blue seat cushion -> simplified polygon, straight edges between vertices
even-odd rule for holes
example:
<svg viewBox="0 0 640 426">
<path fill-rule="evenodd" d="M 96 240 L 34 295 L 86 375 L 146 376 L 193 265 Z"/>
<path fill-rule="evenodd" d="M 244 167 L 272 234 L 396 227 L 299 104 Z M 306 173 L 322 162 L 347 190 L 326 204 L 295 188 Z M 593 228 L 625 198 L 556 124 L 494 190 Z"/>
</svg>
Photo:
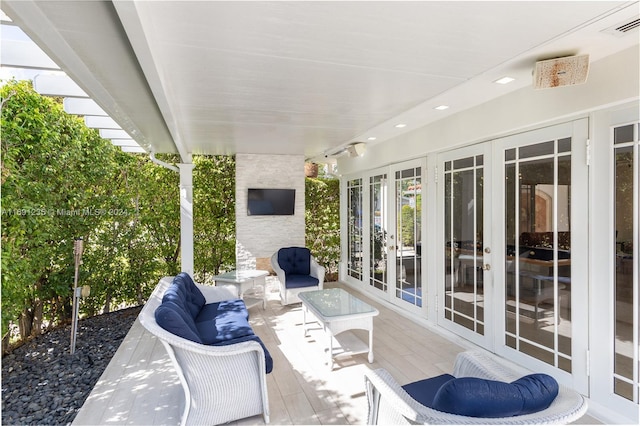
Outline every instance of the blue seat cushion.
<svg viewBox="0 0 640 426">
<path fill-rule="evenodd" d="M 203 343 L 208 345 L 215 344 L 225 341 L 247 336 L 252 336 L 254 333 L 248 321 L 248 311 L 244 303 L 241 299 L 232 299 L 215 303 L 205 305 L 195 319 L 195 325 Z"/>
<path fill-rule="evenodd" d="M 559 389 L 558 384 L 554 378 L 545 374 L 530 374 L 510 383 L 470 377 L 457 378 L 444 383 L 435 396 L 431 408 L 448 413 L 466 416 L 487 418 L 508 417 L 533 413 L 547 408 L 557 396 Z"/>
<path fill-rule="evenodd" d="M 286 288 L 299 288 L 315 286 L 319 286 L 319 280 L 311 275 L 303 275 L 294 274 L 290 275 L 287 275 L 285 285 Z"/>
<path fill-rule="evenodd" d="M 309 249 L 304 247 L 288 247 L 286 248 L 281 248 L 278 252 L 278 264 L 288 278 L 289 274 L 299 275 L 310 275 L 310 264 L 311 254 Z"/>
<path fill-rule="evenodd" d="M 164 301 L 156 310 L 154 314 L 157 324 L 164 329 L 182 338 L 199 343 L 203 343 L 200 334 L 193 318 L 187 310 L 183 306 L 171 301 Z"/>
<path fill-rule="evenodd" d="M 423 405 L 428 407 L 432 407 L 434 398 L 437 392 L 444 383 L 456 378 L 449 374 L 444 374 L 439 376 L 434 377 L 407 384 L 402 387 L 411 397 Z"/>
</svg>

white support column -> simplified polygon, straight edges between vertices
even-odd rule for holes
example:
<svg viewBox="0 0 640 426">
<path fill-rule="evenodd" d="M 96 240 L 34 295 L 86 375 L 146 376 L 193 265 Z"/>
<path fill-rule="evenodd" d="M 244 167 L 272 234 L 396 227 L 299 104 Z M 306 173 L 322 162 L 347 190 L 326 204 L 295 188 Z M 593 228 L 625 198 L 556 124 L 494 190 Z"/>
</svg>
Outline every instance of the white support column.
<svg viewBox="0 0 640 426">
<path fill-rule="evenodd" d="M 193 209 L 193 174 L 194 164 L 189 163 L 185 164 L 178 164 L 180 175 L 180 216 L 181 238 L 181 271 L 189 273 L 193 278 L 194 268 Z"/>
</svg>

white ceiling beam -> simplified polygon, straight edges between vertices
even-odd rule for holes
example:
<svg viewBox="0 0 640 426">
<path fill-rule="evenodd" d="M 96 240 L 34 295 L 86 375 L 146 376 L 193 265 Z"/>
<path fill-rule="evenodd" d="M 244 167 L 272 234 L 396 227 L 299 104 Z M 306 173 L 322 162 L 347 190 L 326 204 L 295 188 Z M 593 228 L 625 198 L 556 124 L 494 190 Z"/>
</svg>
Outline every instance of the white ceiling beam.
<svg viewBox="0 0 640 426">
<path fill-rule="evenodd" d="M 105 139 L 131 139 L 130 135 L 125 131 L 121 129 L 99 129 L 100 136 Z"/>
<path fill-rule="evenodd" d="M 183 163 L 191 163 L 191 154 L 187 148 L 182 136 L 179 124 L 180 115 L 173 110 L 178 106 L 171 100 L 176 98 L 172 92 L 170 85 L 163 84 L 163 80 L 159 74 L 155 59 L 147 40 L 148 36 L 145 31 L 146 29 L 139 12 L 140 8 L 145 8 L 150 5 L 137 2 L 113 2 L 114 7 L 136 55 L 137 60 L 145 71 L 146 80 L 154 96 L 155 101 L 162 115 Z"/>
<path fill-rule="evenodd" d="M 33 84 L 34 88 L 39 94 L 47 96 L 72 97 L 89 97 L 71 78 L 66 75 L 60 74 L 39 74 L 34 77 Z"/>
<path fill-rule="evenodd" d="M 32 69 L 55 70 L 60 70 L 59 66 L 52 60 L 34 43 L 28 41 L 12 40 L 2 38 L 0 46 L 0 62 L 3 66 Z"/>
<path fill-rule="evenodd" d="M 140 147 L 128 147 L 124 146 L 120 148 L 123 152 L 134 153 L 146 153 L 145 149 Z"/>
<path fill-rule="evenodd" d="M 111 139 L 112 144 L 116 146 L 125 147 L 139 147 L 139 143 L 138 145 L 133 139 Z"/>
<path fill-rule="evenodd" d="M 103 129 L 122 129 L 111 117 L 105 116 L 85 116 L 85 122 L 86 126 L 90 128 Z"/>
<path fill-rule="evenodd" d="M 84 116 L 88 115 L 99 116 L 109 116 L 94 100 L 87 98 L 72 98 L 68 97 L 63 100 L 63 106 L 65 111 L 70 114 L 80 115 Z"/>
</svg>

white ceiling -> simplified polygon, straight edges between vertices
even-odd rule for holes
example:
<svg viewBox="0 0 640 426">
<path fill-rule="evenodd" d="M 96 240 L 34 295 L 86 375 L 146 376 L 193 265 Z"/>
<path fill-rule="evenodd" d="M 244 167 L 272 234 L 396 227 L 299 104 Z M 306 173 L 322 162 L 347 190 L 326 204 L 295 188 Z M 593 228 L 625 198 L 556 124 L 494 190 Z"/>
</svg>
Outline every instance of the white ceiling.
<svg viewBox="0 0 640 426">
<path fill-rule="evenodd" d="M 354 141 L 377 143 L 532 83 L 532 69 L 537 60 L 562 56 L 588 54 L 593 62 L 639 43 L 637 29 L 619 38 L 602 31 L 639 16 L 638 2 L 604 1 L 498 1 L 328 2 L 160 1 L 53 1 L 3 0 L 2 9 L 88 94 L 141 145 L 157 152 L 178 152 L 187 160 L 189 154 L 220 154 L 251 153 L 300 154 L 313 159 Z M 507 75 L 517 79 L 509 85 L 498 85 L 492 81 Z M 443 112 L 432 109 L 442 103 L 451 107 Z M 393 126 L 400 122 L 408 124 L 402 130 Z"/>
</svg>

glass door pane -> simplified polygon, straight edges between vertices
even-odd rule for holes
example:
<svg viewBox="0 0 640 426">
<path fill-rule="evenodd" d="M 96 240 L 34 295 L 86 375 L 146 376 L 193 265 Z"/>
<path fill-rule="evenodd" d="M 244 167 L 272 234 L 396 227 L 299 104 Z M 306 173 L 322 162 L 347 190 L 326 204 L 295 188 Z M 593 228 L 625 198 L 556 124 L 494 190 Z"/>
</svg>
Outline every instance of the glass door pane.
<svg viewBox="0 0 640 426">
<path fill-rule="evenodd" d="M 422 286 L 421 255 L 421 211 L 422 167 L 414 167 L 395 172 L 395 197 L 396 201 L 395 222 L 395 299 L 403 303 L 421 307 L 423 299 Z"/>
<path fill-rule="evenodd" d="M 354 179 L 347 182 L 348 205 L 347 210 L 348 241 L 347 248 L 347 274 L 352 277 L 358 280 L 363 280 L 363 243 L 362 190 L 362 179 Z"/>
<path fill-rule="evenodd" d="M 387 193 L 387 174 L 378 175 L 370 177 L 370 221 L 369 225 L 370 235 L 370 249 L 369 254 L 370 258 L 369 285 L 387 293 L 388 283 L 387 251 L 388 247 L 387 240 L 388 236 L 387 227 L 387 210 L 388 206 Z"/>
<path fill-rule="evenodd" d="M 479 335 L 485 335 L 483 272 L 484 196 L 484 155 L 476 155 L 444 162 L 444 214 L 445 254 L 444 275 L 445 279 L 444 300 L 444 318 Z"/>
<path fill-rule="evenodd" d="M 504 268 L 505 286 L 505 338 L 507 346 L 571 373 L 572 339 L 572 327 L 571 294 L 572 288 L 571 265 L 571 138 L 564 138 L 509 149 L 505 149 L 505 243 L 506 247 Z"/>
<path fill-rule="evenodd" d="M 640 189 L 638 125 L 632 124 L 614 128 L 614 141 L 615 176 L 614 183 L 615 209 L 614 218 L 616 243 L 614 285 L 615 304 L 614 315 L 614 345 L 613 390 L 615 394 L 635 403 L 639 402 L 640 370 L 639 366 L 640 360 L 638 350 L 640 344 L 639 327 L 640 291 L 638 282 L 639 254 L 638 250 L 639 238 L 639 197 Z"/>
</svg>

